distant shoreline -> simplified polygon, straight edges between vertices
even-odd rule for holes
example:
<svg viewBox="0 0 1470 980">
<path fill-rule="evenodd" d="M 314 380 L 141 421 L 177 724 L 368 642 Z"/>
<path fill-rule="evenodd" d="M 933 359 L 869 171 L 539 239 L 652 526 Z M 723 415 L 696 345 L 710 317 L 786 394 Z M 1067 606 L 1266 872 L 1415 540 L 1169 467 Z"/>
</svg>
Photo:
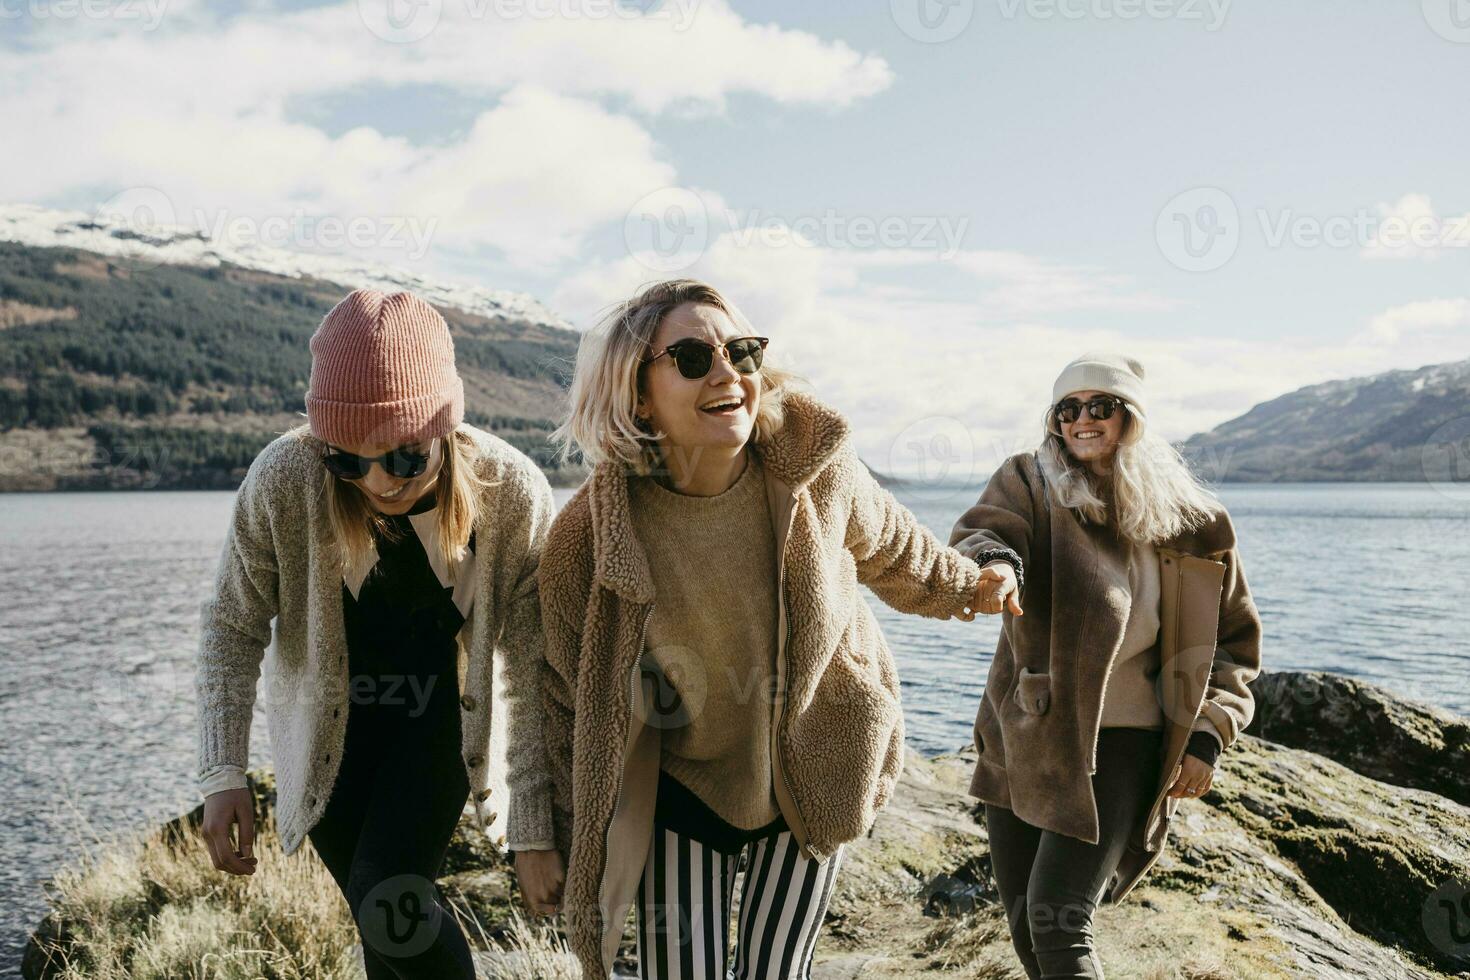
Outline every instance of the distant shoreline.
<svg viewBox="0 0 1470 980">
<path fill-rule="evenodd" d="M 1434 488 L 1438 481 L 1424 480 L 1359 480 L 1327 479 L 1313 480 L 1291 479 L 1287 480 L 1228 480 L 1208 485 L 1214 488 L 1229 486 L 1268 486 L 1281 488 L 1333 486 L 1342 487 L 1401 487 L 1422 486 Z M 42 489 L 25 489 L 0 486 L 0 495 L 41 494 L 218 492 L 234 492 L 237 487 L 141 487 L 119 486 L 73 487 Z M 894 491 L 952 491 L 984 488 L 990 476 L 972 482 L 934 483 L 875 475 L 880 485 Z M 578 489 L 583 481 L 568 482 L 548 476 L 548 481 L 553 489 Z M 1455 486 L 1465 486 L 1470 493 L 1470 479 L 1454 482 Z"/>
</svg>

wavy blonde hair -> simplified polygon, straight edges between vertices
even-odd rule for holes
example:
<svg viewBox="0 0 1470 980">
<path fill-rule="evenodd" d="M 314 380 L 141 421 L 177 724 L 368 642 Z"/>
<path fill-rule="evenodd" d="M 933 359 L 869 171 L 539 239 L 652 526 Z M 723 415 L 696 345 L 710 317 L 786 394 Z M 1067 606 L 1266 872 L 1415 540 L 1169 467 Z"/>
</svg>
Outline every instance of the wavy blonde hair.
<svg viewBox="0 0 1470 980">
<path fill-rule="evenodd" d="M 665 316 L 684 302 L 712 306 L 728 315 L 743 336 L 758 334 L 737 307 L 713 286 L 695 279 L 681 278 L 645 284 L 634 296 L 611 308 L 580 340 L 565 417 L 550 437 L 562 462 L 571 461 L 576 451 L 593 467 L 606 460 L 619 461 L 639 475 L 650 475 L 663 467 L 660 443 L 664 436 L 635 414 L 641 387 L 641 361 L 652 355 L 652 342 Z M 783 425 L 783 400 L 786 392 L 805 383 L 800 376 L 774 365 L 768 353 L 760 369 L 761 395 L 751 442 L 763 446 Z"/>
<path fill-rule="evenodd" d="M 440 438 L 442 459 L 440 476 L 435 485 L 438 544 L 443 563 L 451 576 L 468 548 L 469 539 L 480 513 L 480 499 L 484 490 L 498 482 L 486 480 L 474 465 L 479 453 L 473 436 L 461 426 Z M 339 566 L 345 572 L 374 550 L 373 537 L 375 532 L 390 540 L 399 536 L 392 524 L 366 500 L 358 488 L 333 476 L 323 465 L 319 489 L 326 506 Z M 300 424 L 289 432 L 307 443 L 320 453 L 326 450 L 326 443 L 310 433 L 309 424 Z"/>
<path fill-rule="evenodd" d="M 1130 541 L 1156 545 L 1205 524 L 1222 505 L 1216 494 L 1199 480 L 1177 449 L 1138 420 L 1125 400 L 1123 426 L 1111 463 L 1111 475 L 1100 478 L 1068 450 L 1049 406 L 1043 419 L 1044 438 L 1036 454 L 1047 481 L 1049 498 L 1056 504 L 1074 510 L 1084 523 L 1109 524 L 1108 496 L 1117 510 L 1112 519 L 1119 533 Z"/>
</svg>

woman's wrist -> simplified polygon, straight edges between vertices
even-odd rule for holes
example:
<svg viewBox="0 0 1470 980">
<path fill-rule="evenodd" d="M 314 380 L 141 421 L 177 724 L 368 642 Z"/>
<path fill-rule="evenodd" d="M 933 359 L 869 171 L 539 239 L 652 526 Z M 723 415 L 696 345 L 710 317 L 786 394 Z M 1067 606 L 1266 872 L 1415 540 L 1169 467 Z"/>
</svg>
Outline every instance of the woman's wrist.
<svg viewBox="0 0 1470 980">
<path fill-rule="evenodd" d="M 1222 750 L 1221 744 L 1218 738 L 1204 730 L 1195 730 L 1191 735 L 1186 746 L 1186 754 L 1192 755 L 1211 766 L 1215 765 Z"/>
<path fill-rule="evenodd" d="M 997 562 L 1005 562 L 1011 566 L 1016 577 L 1018 597 L 1022 592 L 1024 585 L 1024 567 L 1019 555 L 1014 550 L 1002 547 L 985 549 L 972 556 L 973 560 L 982 568 Z"/>
</svg>

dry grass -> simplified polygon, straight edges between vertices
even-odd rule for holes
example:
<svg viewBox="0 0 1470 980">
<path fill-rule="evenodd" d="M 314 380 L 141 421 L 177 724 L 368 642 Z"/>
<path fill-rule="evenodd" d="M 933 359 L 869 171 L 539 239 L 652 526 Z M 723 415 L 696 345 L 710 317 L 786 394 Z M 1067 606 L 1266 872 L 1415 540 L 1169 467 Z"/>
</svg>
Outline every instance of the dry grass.
<svg viewBox="0 0 1470 980">
<path fill-rule="evenodd" d="M 272 815 L 257 823 L 255 875 L 239 877 L 215 870 L 197 833 L 191 831 L 181 843 L 170 844 L 156 832 L 129 831 L 100 834 L 72 807 L 70 820 L 76 857 L 45 886 L 51 915 L 65 939 L 51 945 L 51 976 L 64 980 L 352 980 L 363 977 L 359 935 L 334 880 L 308 843 L 290 857 L 282 852 Z M 489 980 L 534 977 L 557 980 L 579 976 L 562 938 L 549 925 L 533 925 L 514 914 L 501 941 L 492 940 L 466 903 L 446 894 L 446 903 L 479 952 L 480 964 Z"/>
<path fill-rule="evenodd" d="M 334 881 L 315 855 L 284 855 L 272 820 L 268 815 L 256 838 L 257 872 L 251 876 L 235 876 L 214 870 L 201 840 L 192 833 L 182 845 L 169 845 L 157 833 L 119 832 L 102 835 L 77 816 L 78 856 L 47 885 L 48 906 L 69 940 L 54 947 L 52 961 L 60 978 L 223 980 L 262 978 L 334 980 L 362 975 L 353 949 L 358 935 Z"/>
<path fill-rule="evenodd" d="M 529 923 L 516 911 L 509 925 L 507 938 L 502 942 L 491 941 L 481 930 L 479 935 L 490 952 L 481 958 L 482 975 L 488 980 L 522 980 L 531 976 L 541 980 L 581 980 L 582 971 L 560 934 L 550 925 Z"/>
<path fill-rule="evenodd" d="M 925 933 L 919 943 L 919 949 L 930 957 L 930 964 L 948 976 L 961 976 L 977 980 L 1026 980 L 1012 947 L 1008 927 L 998 907 L 960 916 L 940 919 Z"/>
</svg>

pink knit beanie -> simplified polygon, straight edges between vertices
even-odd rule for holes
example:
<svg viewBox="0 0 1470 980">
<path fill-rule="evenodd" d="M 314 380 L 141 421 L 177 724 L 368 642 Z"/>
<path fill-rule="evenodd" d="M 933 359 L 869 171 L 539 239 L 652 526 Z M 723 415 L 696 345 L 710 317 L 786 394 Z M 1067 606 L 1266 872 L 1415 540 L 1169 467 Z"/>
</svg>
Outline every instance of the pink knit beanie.
<svg viewBox="0 0 1470 980">
<path fill-rule="evenodd" d="M 352 291 L 327 314 L 309 341 L 312 359 L 309 387 L 305 399 L 311 434 L 333 445 L 390 448 L 441 436 L 453 431 L 463 418 L 463 386 L 456 370 L 452 338 L 444 318 L 428 303 L 408 292 L 385 293 L 367 288 Z"/>
</svg>

